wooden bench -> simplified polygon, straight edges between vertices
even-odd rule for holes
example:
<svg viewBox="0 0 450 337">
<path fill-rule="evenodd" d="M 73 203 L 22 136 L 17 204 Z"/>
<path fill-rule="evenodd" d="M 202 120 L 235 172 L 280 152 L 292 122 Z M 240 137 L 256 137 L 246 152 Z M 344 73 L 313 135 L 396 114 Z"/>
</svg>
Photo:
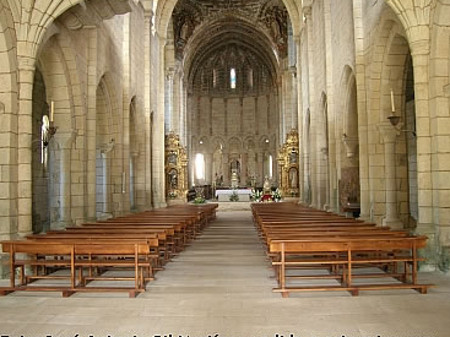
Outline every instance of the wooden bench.
<svg viewBox="0 0 450 337">
<path fill-rule="evenodd" d="M 0 288 L 0 295 L 4 295 L 14 291 L 61 291 L 65 298 L 76 292 L 97 292 L 101 291 L 108 292 L 128 292 L 130 297 L 135 297 L 137 293 L 145 291 L 144 275 L 149 265 L 150 246 L 146 240 L 137 241 L 117 240 L 97 240 L 89 242 L 74 239 L 70 242 L 57 241 L 57 242 L 27 240 L 19 241 L 1 241 L 3 251 L 9 253 L 10 279 L 10 286 Z M 117 286 L 103 287 L 89 286 L 83 273 L 83 269 L 92 267 L 99 268 L 103 267 L 114 268 L 132 267 L 134 271 L 133 276 L 127 278 L 121 277 L 97 277 L 96 280 L 133 281 L 134 287 L 121 287 Z M 69 283 L 65 285 L 55 286 L 43 284 L 29 285 L 25 273 L 25 266 L 40 266 L 66 268 L 69 272 L 69 276 L 35 275 L 33 279 L 39 278 L 70 279 Z M 16 284 L 15 276 L 17 268 L 20 272 L 20 284 Z M 21 258 L 22 254 L 26 254 L 26 258 Z"/>
<path fill-rule="evenodd" d="M 272 262 L 273 266 L 277 267 L 279 287 L 274 289 L 274 292 L 280 292 L 286 298 L 290 292 L 321 291 L 349 291 L 354 295 L 358 295 L 361 290 L 410 289 L 414 289 L 424 294 L 431 285 L 417 283 L 417 263 L 421 260 L 417 255 L 417 249 L 425 247 L 426 237 L 422 237 L 380 238 L 376 237 L 368 238 L 353 238 L 348 237 L 332 239 L 272 240 L 270 244 L 270 252 L 279 254 L 279 259 Z M 295 266 L 313 265 L 311 264 L 330 265 L 340 265 L 343 274 L 331 276 L 340 280 L 340 284 L 335 286 L 325 286 L 321 285 L 305 287 L 298 286 L 294 287 L 288 287 L 287 282 L 286 268 Z M 379 264 L 382 263 L 402 263 L 405 267 L 403 274 L 399 278 L 400 282 L 396 283 L 366 284 L 357 284 L 353 282 L 355 265 L 364 264 Z M 316 275 L 304 275 L 296 278 L 312 279 L 310 278 L 322 278 Z M 396 251 L 408 251 L 407 255 L 390 254 Z M 392 274 L 379 275 L 385 277 L 392 277 Z M 288 256 L 295 256 L 295 259 L 289 260 Z"/>
<path fill-rule="evenodd" d="M 65 297 L 77 292 L 116 291 L 127 291 L 132 298 L 145 290 L 146 282 L 153 279 L 154 271 L 162 269 L 162 265 L 166 263 L 205 227 L 210 219 L 214 218 L 217 205 L 205 205 L 205 207 L 188 206 L 184 207 L 172 207 L 135 214 L 100 222 L 89 223 L 57 231 L 50 231 L 44 235 L 27 235 L 27 240 L 7 241 L 2 242 L 3 251 L 9 254 L 10 278 L 10 286 L 0 288 L 0 294 L 4 295 L 17 290 L 26 291 L 61 291 Z M 118 276 L 115 272 L 124 269 L 133 269 L 133 275 Z M 105 287 L 91 281 L 116 281 Z M 48 284 L 48 280 L 66 283 L 56 286 Z M 134 286 L 124 286 L 122 281 L 132 281 Z M 15 278 L 16 270 L 21 274 L 17 285 Z M 103 273 L 105 269 L 114 273 Z"/>
<path fill-rule="evenodd" d="M 410 235 L 406 230 L 392 230 L 387 227 L 379 227 L 372 223 L 368 223 L 321 211 L 311 209 L 290 203 L 272 204 L 273 205 L 251 204 L 255 224 L 267 249 L 267 254 L 274 267 L 279 286 L 273 290 L 280 293 L 286 298 L 290 292 L 347 290 L 356 296 L 360 290 L 400 289 L 415 289 L 425 294 L 431 285 L 417 284 L 417 263 L 423 260 L 417 256 L 417 249 L 425 247 L 427 237 Z M 297 281 L 331 279 L 339 284 L 309 286 L 299 285 Z M 390 278 L 389 282 L 373 284 L 366 281 L 373 278 Z M 359 269 L 369 267 L 371 271 L 358 272 Z M 356 278 L 360 280 L 356 285 L 352 280 Z M 297 280 L 294 284 L 289 283 L 292 279 Z M 321 268 L 325 273 L 316 271 Z"/>
</svg>

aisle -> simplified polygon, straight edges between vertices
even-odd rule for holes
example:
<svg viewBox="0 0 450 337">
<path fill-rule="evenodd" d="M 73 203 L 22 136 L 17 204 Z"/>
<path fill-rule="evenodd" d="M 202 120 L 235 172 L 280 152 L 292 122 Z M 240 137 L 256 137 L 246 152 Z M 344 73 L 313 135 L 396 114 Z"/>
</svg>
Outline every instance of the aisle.
<svg viewBox="0 0 450 337">
<path fill-rule="evenodd" d="M 192 295 L 202 294 L 201 301 L 208 301 L 206 295 L 211 297 L 211 301 L 216 301 L 218 297 L 247 296 L 267 296 L 272 297 L 277 295 L 272 294 L 271 289 L 276 285 L 271 277 L 272 273 L 265 258 L 264 252 L 253 224 L 250 211 L 236 211 L 234 212 L 219 212 L 217 218 L 192 245 L 175 258 L 167 266 L 166 270 L 157 274 L 157 280 L 151 283 L 147 292 L 139 297 L 151 296 L 157 293 L 169 295 L 175 293 L 190 297 Z"/>
<path fill-rule="evenodd" d="M 271 291 L 275 283 L 252 223 L 250 211 L 228 211 L 218 211 L 218 217 L 193 244 L 167 265 L 167 269 L 157 273 L 157 280 L 149 284 L 147 292 L 131 299 L 122 293 L 80 293 L 64 299 L 57 293 L 27 293 L 19 292 L 0 298 L 0 335 L 12 336 L 93 337 L 170 337 L 273 337 L 278 336 L 311 337 L 410 337 L 414 336 L 447 337 L 450 326 L 447 316 L 450 311 L 450 278 L 439 273 L 421 274 L 424 282 L 437 284 L 438 288 L 430 290 L 428 296 L 409 291 L 405 292 L 365 293 L 357 298 L 343 292 L 331 293 L 311 293 L 297 294 L 285 299 Z"/>
</svg>

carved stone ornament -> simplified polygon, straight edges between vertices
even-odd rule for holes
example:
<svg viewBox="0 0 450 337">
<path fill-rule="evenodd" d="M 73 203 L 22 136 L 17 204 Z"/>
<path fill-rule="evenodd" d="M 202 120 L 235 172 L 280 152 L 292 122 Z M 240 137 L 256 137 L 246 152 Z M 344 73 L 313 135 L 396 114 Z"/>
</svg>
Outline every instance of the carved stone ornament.
<svg viewBox="0 0 450 337">
<path fill-rule="evenodd" d="M 291 130 L 288 134 L 285 142 L 279 151 L 277 160 L 279 167 L 279 180 L 280 184 L 279 189 L 284 196 L 298 196 L 299 192 L 299 138 L 297 130 Z"/>
</svg>

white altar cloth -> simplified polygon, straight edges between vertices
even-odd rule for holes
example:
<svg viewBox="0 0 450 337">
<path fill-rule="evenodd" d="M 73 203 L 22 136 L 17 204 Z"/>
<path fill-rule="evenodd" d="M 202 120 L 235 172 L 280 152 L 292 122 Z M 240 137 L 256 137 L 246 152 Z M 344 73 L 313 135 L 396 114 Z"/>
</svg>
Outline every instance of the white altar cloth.
<svg viewBox="0 0 450 337">
<path fill-rule="evenodd" d="M 239 201 L 250 201 L 251 191 L 251 189 L 230 189 L 228 190 L 216 190 L 215 195 L 219 202 L 220 201 L 230 201 L 230 197 L 235 191 L 239 198 Z"/>
</svg>

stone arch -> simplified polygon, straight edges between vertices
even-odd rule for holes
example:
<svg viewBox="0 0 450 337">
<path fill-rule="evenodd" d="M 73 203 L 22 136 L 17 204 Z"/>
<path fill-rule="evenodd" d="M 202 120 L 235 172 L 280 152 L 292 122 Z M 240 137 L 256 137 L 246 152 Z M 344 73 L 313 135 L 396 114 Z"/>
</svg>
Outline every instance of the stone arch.
<svg viewBox="0 0 450 337">
<path fill-rule="evenodd" d="M 400 131 L 399 136 L 392 138 L 396 131 L 386 118 L 392 114 L 400 116 L 404 122 L 405 114 L 405 85 L 407 62 L 411 54 L 406 34 L 403 28 L 394 16 L 392 11 L 386 10 L 379 26 L 378 37 L 374 46 L 376 52 L 373 56 L 370 71 L 371 86 L 370 91 L 370 105 L 368 117 L 369 139 L 372 139 L 367 154 L 372 172 L 370 178 L 372 203 L 374 211 L 373 216 L 375 221 L 381 221 L 393 227 L 403 227 L 408 220 L 404 210 L 408 208 L 407 190 L 408 190 L 405 134 Z M 390 150 L 392 141 L 395 145 L 394 150 Z M 374 195 L 381 195 L 386 198 L 375 198 Z M 376 146 L 384 143 L 383 147 Z M 403 123 L 396 128 L 400 129 Z"/>
<path fill-rule="evenodd" d="M 76 129 L 76 119 L 72 109 L 74 105 L 72 97 L 72 85 L 70 77 L 70 72 L 68 69 L 65 58 L 56 37 L 52 37 L 42 49 L 42 53 L 39 55 L 37 67 L 41 70 L 46 85 L 47 97 L 47 104 L 50 105 L 50 102 L 53 101 L 55 110 L 54 119 L 55 123 L 58 127 L 58 132 L 70 132 Z"/>
<path fill-rule="evenodd" d="M 178 0 L 161 0 L 157 2 L 157 6 L 155 12 L 156 21 L 155 24 L 156 30 L 161 37 L 166 37 L 168 29 L 169 24 L 173 10 Z M 290 20 L 292 24 L 293 36 L 299 36 L 301 30 L 302 18 L 301 7 L 297 4 L 295 0 L 282 0 L 288 12 Z"/>
<path fill-rule="evenodd" d="M 342 145 L 338 161 L 338 208 L 342 211 L 349 211 L 353 208 L 357 208 L 360 203 L 359 157 L 359 147 L 357 97 L 356 79 L 353 70 L 350 66 L 346 65 L 344 68 L 341 80 L 341 109 L 342 113 L 338 128 L 339 130 L 338 135 L 342 135 Z"/>
<path fill-rule="evenodd" d="M 116 172 L 113 169 L 111 161 L 116 157 L 116 152 L 120 151 L 116 147 L 120 146 L 119 141 L 119 127 L 118 108 L 114 91 L 110 76 L 107 72 L 101 78 L 97 87 L 96 100 L 96 133 L 97 155 L 97 171 L 96 175 L 97 197 L 97 218 L 104 218 L 111 217 L 113 212 L 112 205 L 112 200 L 114 189 L 114 176 Z"/>
</svg>

